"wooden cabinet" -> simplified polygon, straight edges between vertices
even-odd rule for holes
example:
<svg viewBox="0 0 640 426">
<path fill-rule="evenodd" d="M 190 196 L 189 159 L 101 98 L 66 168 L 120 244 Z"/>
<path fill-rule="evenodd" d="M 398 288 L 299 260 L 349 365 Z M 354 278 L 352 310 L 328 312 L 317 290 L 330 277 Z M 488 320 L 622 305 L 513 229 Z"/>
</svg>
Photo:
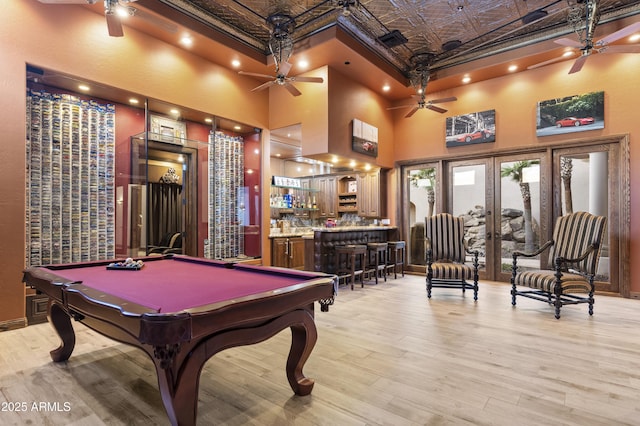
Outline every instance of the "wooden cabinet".
<svg viewBox="0 0 640 426">
<path fill-rule="evenodd" d="M 317 201 L 317 206 L 320 216 L 329 217 L 337 217 L 337 180 L 336 176 L 323 176 L 315 179 L 315 185 L 318 190 Z"/>
<path fill-rule="evenodd" d="M 301 237 L 279 237 L 275 238 L 272 238 L 272 266 L 303 270 L 304 268 L 305 253 L 304 246 L 304 239 Z"/>
<path fill-rule="evenodd" d="M 357 180 L 355 176 L 348 175 L 340 178 L 337 185 L 338 191 L 338 213 L 358 213 L 357 201 L 358 195 Z"/>
<path fill-rule="evenodd" d="M 366 217 L 381 217 L 385 214 L 386 200 L 386 194 L 385 187 L 381 181 L 381 176 L 380 172 L 374 172 L 370 173 L 362 173 L 357 176 L 358 193 L 357 204 L 357 212 L 359 216 Z"/>
</svg>

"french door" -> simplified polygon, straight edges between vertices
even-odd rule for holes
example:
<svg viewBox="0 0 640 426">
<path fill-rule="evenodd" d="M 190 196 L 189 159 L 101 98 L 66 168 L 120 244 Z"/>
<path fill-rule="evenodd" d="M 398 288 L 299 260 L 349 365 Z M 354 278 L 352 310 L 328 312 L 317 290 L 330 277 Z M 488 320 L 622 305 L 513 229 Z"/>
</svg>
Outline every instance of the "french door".
<svg viewBox="0 0 640 426">
<path fill-rule="evenodd" d="M 465 218 L 465 233 L 469 248 L 479 251 L 481 263 L 480 274 L 481 279 L 509 282 L 513 250 L 533 251 L 552 238 L 553 226 L 556 218 L 571 212 L 584 211 L 607 217 L 606 241 L 602 248 L 596 279 L 596 290 L 630 297 L 629 271 L 630 209 L 629 138 L 624 135 L 580 141 L 569 145 L 549 146 L 537 151 L 507 153 L 490 157 L 458 159 L 454 160 L 444 159 L 405 166 L 403 196 L 408 205 L 403 214 L 408 234 L 408 271 L 421 272 L 425 271 L 424 240 L 424 217 L 441 212 L 448 212 Z M 526 259 L 520 266 L 526 268 L 546 268 L 548 263 L 548 252 L 543 252 L 540 256 Z"/>
<path fill-rule="evenodd" d="M 482 279 L 501 281 L 508 281 L 510 276 L 511 254 L 514 250 L 534 251 L 539 246 L 541 235 L 547 222 L 546 214 L 549 210 L 540 208 L 547 202 L 540 190 L 543 183 L 541 171 L 548 167 L 543 153 L 533 153 L 460 161 L 448 162 L 448 211 L 457 216 L 465 217 L 466 238 L 469 249 L 480 251 L 480 275 Z"/>
</svg>

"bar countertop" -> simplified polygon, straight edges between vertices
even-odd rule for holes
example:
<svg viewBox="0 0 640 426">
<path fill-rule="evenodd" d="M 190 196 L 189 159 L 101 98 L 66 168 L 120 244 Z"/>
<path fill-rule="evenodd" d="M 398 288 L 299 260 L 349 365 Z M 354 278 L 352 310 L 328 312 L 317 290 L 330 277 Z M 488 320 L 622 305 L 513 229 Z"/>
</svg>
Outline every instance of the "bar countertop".
<svg viewBox="0 0 640 426">
<path fill-rule="evenodd" d="M 347 226 L 325 227 L 294 228 L 291 228 L 281 231 L 277 228 L 271 228 L 269 238 L 288 237 L 294 237 L 313 238 L 315 232 L 323 232 L 334 233 L 354 231 L 371 231 L 390 230 L 397 229 L 397 227 L 387 225 L 383 226 L 377 225 L 371 225 L 369 226 Z"/>
</svg>

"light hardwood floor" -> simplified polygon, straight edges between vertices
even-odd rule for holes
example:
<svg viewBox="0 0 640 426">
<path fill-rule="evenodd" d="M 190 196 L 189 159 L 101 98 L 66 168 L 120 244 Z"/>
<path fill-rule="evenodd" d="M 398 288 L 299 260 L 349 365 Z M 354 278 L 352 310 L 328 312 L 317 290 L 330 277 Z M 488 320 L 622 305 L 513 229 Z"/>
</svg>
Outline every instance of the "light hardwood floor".
<svg viewBox="0 0 640 426">
<path fill-rule="evenodd" d="M 407 276 L 352 291 L 343 286 L 329 313 L 316 311 L 319 340 L 303 371 L 317 382 L 311 396 L 299 397 L 292 394 L 283 369 L 291 340 L 288 330 L 263 343 L 224 351 L 207 362 L 200 381 L 198 425 L 640 425 L 640 301 L 602 296 L 596 298 L 595 315 L 589 318 L 586 305 L 564 307 L 560 321 L 555 319 L 551 307 L 541 302 L 519 298 L 516 309 L 511 306 L 508 284 L 482 281 L 477 304 L 469 291 L 464 297 L 455 289 L 434 289 L 432 300 L 426 298 L 424 276 Z M 47 353 L 59 343 L 49 323 L 0 333 L 0 425 L 162 425 L 168 423 L 158 392 L 151 361 L 140 351 L 105 338 L 76 322 L 77 346 L 68 363 L 53 364 Z M 10 412 L 10 403 L 24 403 L 28 406 L 25 412 Z M 48 409 L 35 410 L 32 403 L 49 403 Z"/>
</svg>

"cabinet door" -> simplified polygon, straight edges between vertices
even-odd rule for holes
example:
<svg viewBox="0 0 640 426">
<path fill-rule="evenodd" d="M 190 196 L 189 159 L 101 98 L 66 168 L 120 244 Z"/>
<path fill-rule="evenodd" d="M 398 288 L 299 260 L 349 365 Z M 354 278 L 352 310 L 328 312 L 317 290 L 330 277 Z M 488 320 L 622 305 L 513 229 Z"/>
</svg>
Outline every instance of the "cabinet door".
<svg viewBox="0 0 640 426">
<path fill-rule="evenodd" d="M 319 213 L 322 216 L 331 217 L 335 217 L 337 213 L 337 198 L 336 185 L 337 179 L 333 176 L 325 176 L 317 178 L 317 187 L 319 191 L 317 197 Z"/>
<path fill-rule="evenodd" d="M 357 189 L 358 187 L 357 205 L 358 215 L 362 217 L 368 217 L 370 211 L 369 207 L 371 196 L 369 186 L 369 174 L 364 173 L 357 176 Z"/>
<path fill-rule="evenodd" d="M 381 217 L 382 215 L 381 207 L 387 201 L 380 199 L 382 198 L 382 194 L 380 182 L 380 174 L 377 172 L 374 173 L 358 174 L 358 196 L 357 200 L 358 210 L 358 215 L 365 217 Z"/>
<path fill-rule="evenodd" d="M 368 216 L 373 217 L 380 217 L 381 215 L 380 205 L 386 201 L 381 199 L 380 177 L 379 173 L 372 173 L 368 175 L 368 186 L 367 190 L 366 195 L 369 200 L 367 204 L 368 204 Z"/>
<path fill-rule="evenodd" d="M 305 265 L 304 263 L 305 259 L 305 251 L 304 238 L 300 237 L 289 238 L 289 268 L 303 270 Z"/>
<path fill-rule="evenodd" d="M 272 266 L 281 267 L 288 267 L 289 260 L 288 245 L 288 238 L 272 238 Z"/>
</svg>

